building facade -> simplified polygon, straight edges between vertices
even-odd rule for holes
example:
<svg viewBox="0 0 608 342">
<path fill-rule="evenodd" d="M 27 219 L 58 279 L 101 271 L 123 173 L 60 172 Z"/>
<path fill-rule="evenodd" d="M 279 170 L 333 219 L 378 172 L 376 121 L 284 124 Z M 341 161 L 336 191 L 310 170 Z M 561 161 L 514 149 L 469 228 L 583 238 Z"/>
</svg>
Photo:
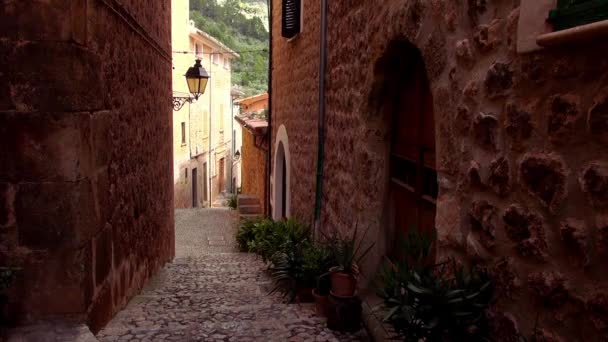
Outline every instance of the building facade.
<svg viewBox="0 0 608 342">
<path fill-rule="evenodd" d="M 266 117 L 266 112 L 268 109 L 268 93 L 262 94 L 235 101 L 240 107 L 241 114 L 235 118 L 241 129 L 242 143 L 240 151 L 241 183 L 241 194 L 252 196 L 259 200 L 260 205 L 262 212 L 266 212 L 267 185 L 267 164 L 268 142 L 267 134 L 268 124 Z"/>
<path fill-rule="evenodd" d="M 10 319 L 20 324 L 48 319 L 85 323 L 95 332 L 111 319 L 174 254 L 174 232 L 172 180 L 171 111 L 170 103 L 171 81 L 171 3 L 166 1 L 59 1 L 0 1 L 0 77 L 0 266 L 17 268 L 16 279 L 8 294 Z"/>
<path fill-rule="evenodd" d="M 172 22 L 173 64 L 173 88 L 174 96 L 189 96 L 188 89 L 184 74 L 198 58 L 210 76 L 205 93 L 195 102 L 185 104 L 183 108 L 173 111 L 174 180 L 175 208 L 203 207 L 210 206 L 221 193 L 231 192 L 233 154 L 232 139 L 233 122 L 232 115 L 233 107 L 231 93 L 231 60 L 238 55 L 216 39 L 195 27 L 193 22 L 189 20 L 189 0 L 173 0 Z"/>
<path fill-rule="evenodd" d="M 273 1 L 271 151 L 272 155 L 271 202 L 274 218 L 285 215 L 313 225 L 318 220 L 320 230 L 350 232 L 357 226 L 368 230 L 367 237 L 377 243 L 362 268 L 371 276 L 397 247 L 393 242 L 409 227 L 437 230 L 437 258 L 455 257 L 466 262 L 476 262 L 488 268 L 495 281 L 497 300 L 489 312 L 495 336 L 505 341 L 516 340 L 518 335 L 530 336 L 535 327 L 548 340 L 599 340 L 608 333 L 608 283 L 606 258 L 608 251 L 608 154 L 606 117 L 608 102 L 608 48 L 602 42 L 606 22 L 575 30 L 554 33 L 545 20 L 556 1 L 436 1 L 398 0 L 383 2 L 328 2 L 326 42 L 326 72 L 321 73 L 321 9 L 318 1 L 301 1 L 299 34 L 282 37 L 282 1 Z M 320 97 L 325 101 L 324 117 L 320 115 Z M 320 88 L 319 75 L 324 76 L 325 88 Z M 319 140 L 319 122 L 325 139 Z M 315 203 L 321 204 L 316 216 Z"/>
</svg>

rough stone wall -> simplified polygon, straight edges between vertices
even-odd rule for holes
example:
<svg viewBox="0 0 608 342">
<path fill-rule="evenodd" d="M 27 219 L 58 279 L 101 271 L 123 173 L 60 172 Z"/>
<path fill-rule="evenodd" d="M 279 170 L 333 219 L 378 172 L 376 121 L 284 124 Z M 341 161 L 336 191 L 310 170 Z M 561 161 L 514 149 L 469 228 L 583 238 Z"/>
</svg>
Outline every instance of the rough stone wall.
<svg viewBox="0 0 608 342">
<path fill-rule="evenodd" d="M 265 188 L 266 170 L 266 161 L 267 151 L 255 145 L 255 137 L 251 131 L 243 128 L 242 133 L 243 140 L 242 145 L 241 159 L 242 171 L 242 193 L 248 195 L 252 195 L 258 198 L 260 201 L 262 212 L 265 212 L 265 201 L 264 201 L 266 194 Z"/>
<path fill-rule="evenodd" d="M 368 236 L 378 244 L 365 267 L 373 271 L 380 260 L 386 240 L 393 238 L 386 235 L 387 157 L 390 128 L 378 114 L 375 92 L 383 80 L 374 74 L 374 65 L 393 39 L 406 39 L 419 48 L 425 61 L 434 101 L 439 193 L 437 220 L 439 257 L 453 256 L 487 265 L 496 279 L 497 301 L 490 312 L 497 340 L 512 341 L 518 333 L 530 337 L 538 317 L 539 334 L 547 340 L 599 340 L 608 333 L 606 257 L 608 235 L 606 206 L 608 193 L 606 109 L 608 105 L 608 48 L 596 41 L 520 55 L 515 52 L 519 5 L 517 0 L 486 1 L 482 0 L 395 0 L 382 3 L 359 1 L 333 1 L 329 3 L 328 52 L 327 131 L 322 220 L 324 229 L 351 231 L 355 224 L 369 229 Z M 301 49 L 295 53 L 283 38 L 274 39 L 273 130 L 286 122 L 291 146 L 300 146 L 290 152 L 293 165 L 309 164 L 316 152 L 310 126 L 294 126 L 293 108 L 301 107 L 304 100 L 314 98 L 316 90 L 306 87 L 288 88 L 302 79 L 293 68 L 308 65 L 298 58 L 307 52 Z M 303 187 L 299 173 L 292 187 L 292 214 L 309 220 L 313 209 L 314 181 Z M 315 172 L 312 165 L 294 172 L 304 172 L 311 180 Z M 280 10 L 274 12 L 275 32 L 279 30 Z M 312 108 L 299 122 L 314 118 L 316 108 Z"/>
<path fill-rule="evenodd" d="M 313 134 L 317 129 L 318 116 L 319 30 L 320 7 L 318 1 L 303 1 L 303 21 L 302 32 L 296 37 L 289 40 L 281 37 L 281 1 L 275 1 L 273 8 L 273 45 L 272 112 L 278 114 L 272 116 L 272 141 L 270 145 L 272 156 L 273 166 L 275 161 L 275 154 L 276 134 L 281 124 L 285 126 L 289 141 L 294 140 L 295 144 L 290 144 L 290 153 L 297 156 L 291 163 L 291 216 L 312 225 L 314 209 L 316 178 L 317 152 L 317 134 Z"/>
<path fill-rule="evenodd" d="M 170 3 L 165 1 L 56 0 L 43 2 L 9 1 L 0 3 L 0 201 L 0 264 L 22 267 L 10 298 L 10 311 L 21 323 L 54 316 L 65 316 L 88 323 L 94 331 L 104 325 L 174 253 L 170 90 L 171 86 Z"/>
</svg>

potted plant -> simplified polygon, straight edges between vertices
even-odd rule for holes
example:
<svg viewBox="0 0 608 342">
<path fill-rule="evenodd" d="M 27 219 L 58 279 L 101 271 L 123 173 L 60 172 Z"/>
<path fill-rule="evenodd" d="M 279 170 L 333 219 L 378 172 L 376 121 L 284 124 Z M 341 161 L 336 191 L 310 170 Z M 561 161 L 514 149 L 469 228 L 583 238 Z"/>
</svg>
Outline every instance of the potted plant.
<svg viewBox="0 0 608 342">
<path fill-rule="evenodd" d="M 312 292 L 315 302 L 316 312 L 317 316 L 326 317 L 328 313 L 329 307 L 329 297 L 331 286 L 330 278 L 329 277 L 330 273 L 324 273 L 317 278 L 316 285 Z"/>
<path fill-rule="evenodd" d="M 14 280 L 18 269 L 9 267 L 0 267 L 0 331 L 7 323 L 7 317 L 8 295 L 6 292 L 9 288 Z"/>
<path fill-rule="evenodd" d="M 337 233 L 330 239 L 329 244 L 333 253 L 333 258 L 336 265 L 330 268 L 331 288 L 331 292 L 334 296 L 343 297 L 354 297 L 357 286 L 357 277 L 359 273 L 358 265 L 362 259 L 366 256 L 374 245 L 372 242 L 365 250 L 362 250 L 364 240 L 366 233 L 364 233 L 361 239 L 357 239 L 357 227 L 355 227 L 354 233 L 350 239 L 344 238 Z"/>
</svg>

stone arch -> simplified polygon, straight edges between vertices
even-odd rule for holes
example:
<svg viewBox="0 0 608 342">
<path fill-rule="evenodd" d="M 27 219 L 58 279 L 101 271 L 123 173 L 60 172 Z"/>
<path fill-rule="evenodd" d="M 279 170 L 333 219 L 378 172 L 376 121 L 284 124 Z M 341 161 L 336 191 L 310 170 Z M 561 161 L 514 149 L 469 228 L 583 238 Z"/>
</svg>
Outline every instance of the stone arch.
<svg viewBox="0 0 608 342">
<path fill-rule="evenodd" d="M 273 202 L 272 215 L 273 219 L 278 220 L 285 217 L 289 218 L 290 214 L 291 192 L 290 193 L 291 175 L 291 162 L 290 157 L 288 136 L 285 126 L 281 125 L 278 130 L 275 143 L 274 150 L 273 180 L 274 185 L 273 194 Z"/>
<path fill-rule="evenodd" d="M 394 146 L 396 136 L 414 136 L 418 131 L 427 133 L 416 137 L 411 141 L 406 140 L 399 143 L 406 143 L 418 148 L 418 152 L 408 156 L 415 161 L 414 166 L 422 174 L 428 172 L 432 181 L 427 184 L 427 192 L 432 192 L 433 209 L 416 218 L 417 222 L 431 221 L 424 225 L 433 230 L 436 213 L 434 205 L 438 190 L 436 169 L 434 115 L 432 94 L 424 60 L 421 51 L 407 39 L 398 38 L 389 42 L 381 55 L 377 58 L 373 68 L 373 80 L 368 97 L 363 138 L 360 143 L 358 164 L 363 166 L 359 176 L 359 184 L 370 183 L 369 179 L 376 179 L 368 190 L 364 191 L 359 205 L 364 209 L 360 212 L 359 222 L 364 222 L 368 227 L 379 227 L 369 233 L 377 240 L 374 253 L 369 258 L 368 270 L 375 270 L 386 255 L 391 254 L 397 233 L 394 215 L 405 208 L 395 208 L 394 197 L 392 173 L 395 168 Z M 417 198 L 411 202 L 420 206 L 425 184 L 419 181 L 411 185 L 417 192 Z M 416 110 L 422 114 L 412 118 L 411 112 Z M 420 150 L 428 150 L 428 153 L 420 155 Z M 397 151 L 403 154 L 408 154 L 403 151 Z"/>
</svg>

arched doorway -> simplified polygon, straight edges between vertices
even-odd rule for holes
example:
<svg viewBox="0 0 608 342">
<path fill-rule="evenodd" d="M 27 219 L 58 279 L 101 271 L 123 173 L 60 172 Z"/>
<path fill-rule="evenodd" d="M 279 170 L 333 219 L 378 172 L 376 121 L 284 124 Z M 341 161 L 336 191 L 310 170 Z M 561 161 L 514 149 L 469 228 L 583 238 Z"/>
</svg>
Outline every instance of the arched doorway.
<svg viewBox="0 0 608 342">
<path fill-rule="evenodd" d="M 436 165 L 433 102 L 424 62 L 420 52 L 415 46 L 407 41 L 393 41 L 377 66 L 385 77 L 385 84 L 388 95 L 384 101 L 391 101 L 386 119 L 390 122 L 390 130 L 388 204 L 389 222 L 397 236 L 393 241 L 397 242 L 400 235 L 412 229 L 423 231 L 431 231 L 435 230 L 436 202 L 438 191 Z"/>
<path fill-rule="evenodd" d="M 274 164 L 274 182 L 273 205 L 272 215 L 274 220 L 278 220 L 290 217 L 290 175 L 289 152 L 289 148 L 286 130 L 282 124 L 279 128 L 276 138 Z"/>
</svg>

